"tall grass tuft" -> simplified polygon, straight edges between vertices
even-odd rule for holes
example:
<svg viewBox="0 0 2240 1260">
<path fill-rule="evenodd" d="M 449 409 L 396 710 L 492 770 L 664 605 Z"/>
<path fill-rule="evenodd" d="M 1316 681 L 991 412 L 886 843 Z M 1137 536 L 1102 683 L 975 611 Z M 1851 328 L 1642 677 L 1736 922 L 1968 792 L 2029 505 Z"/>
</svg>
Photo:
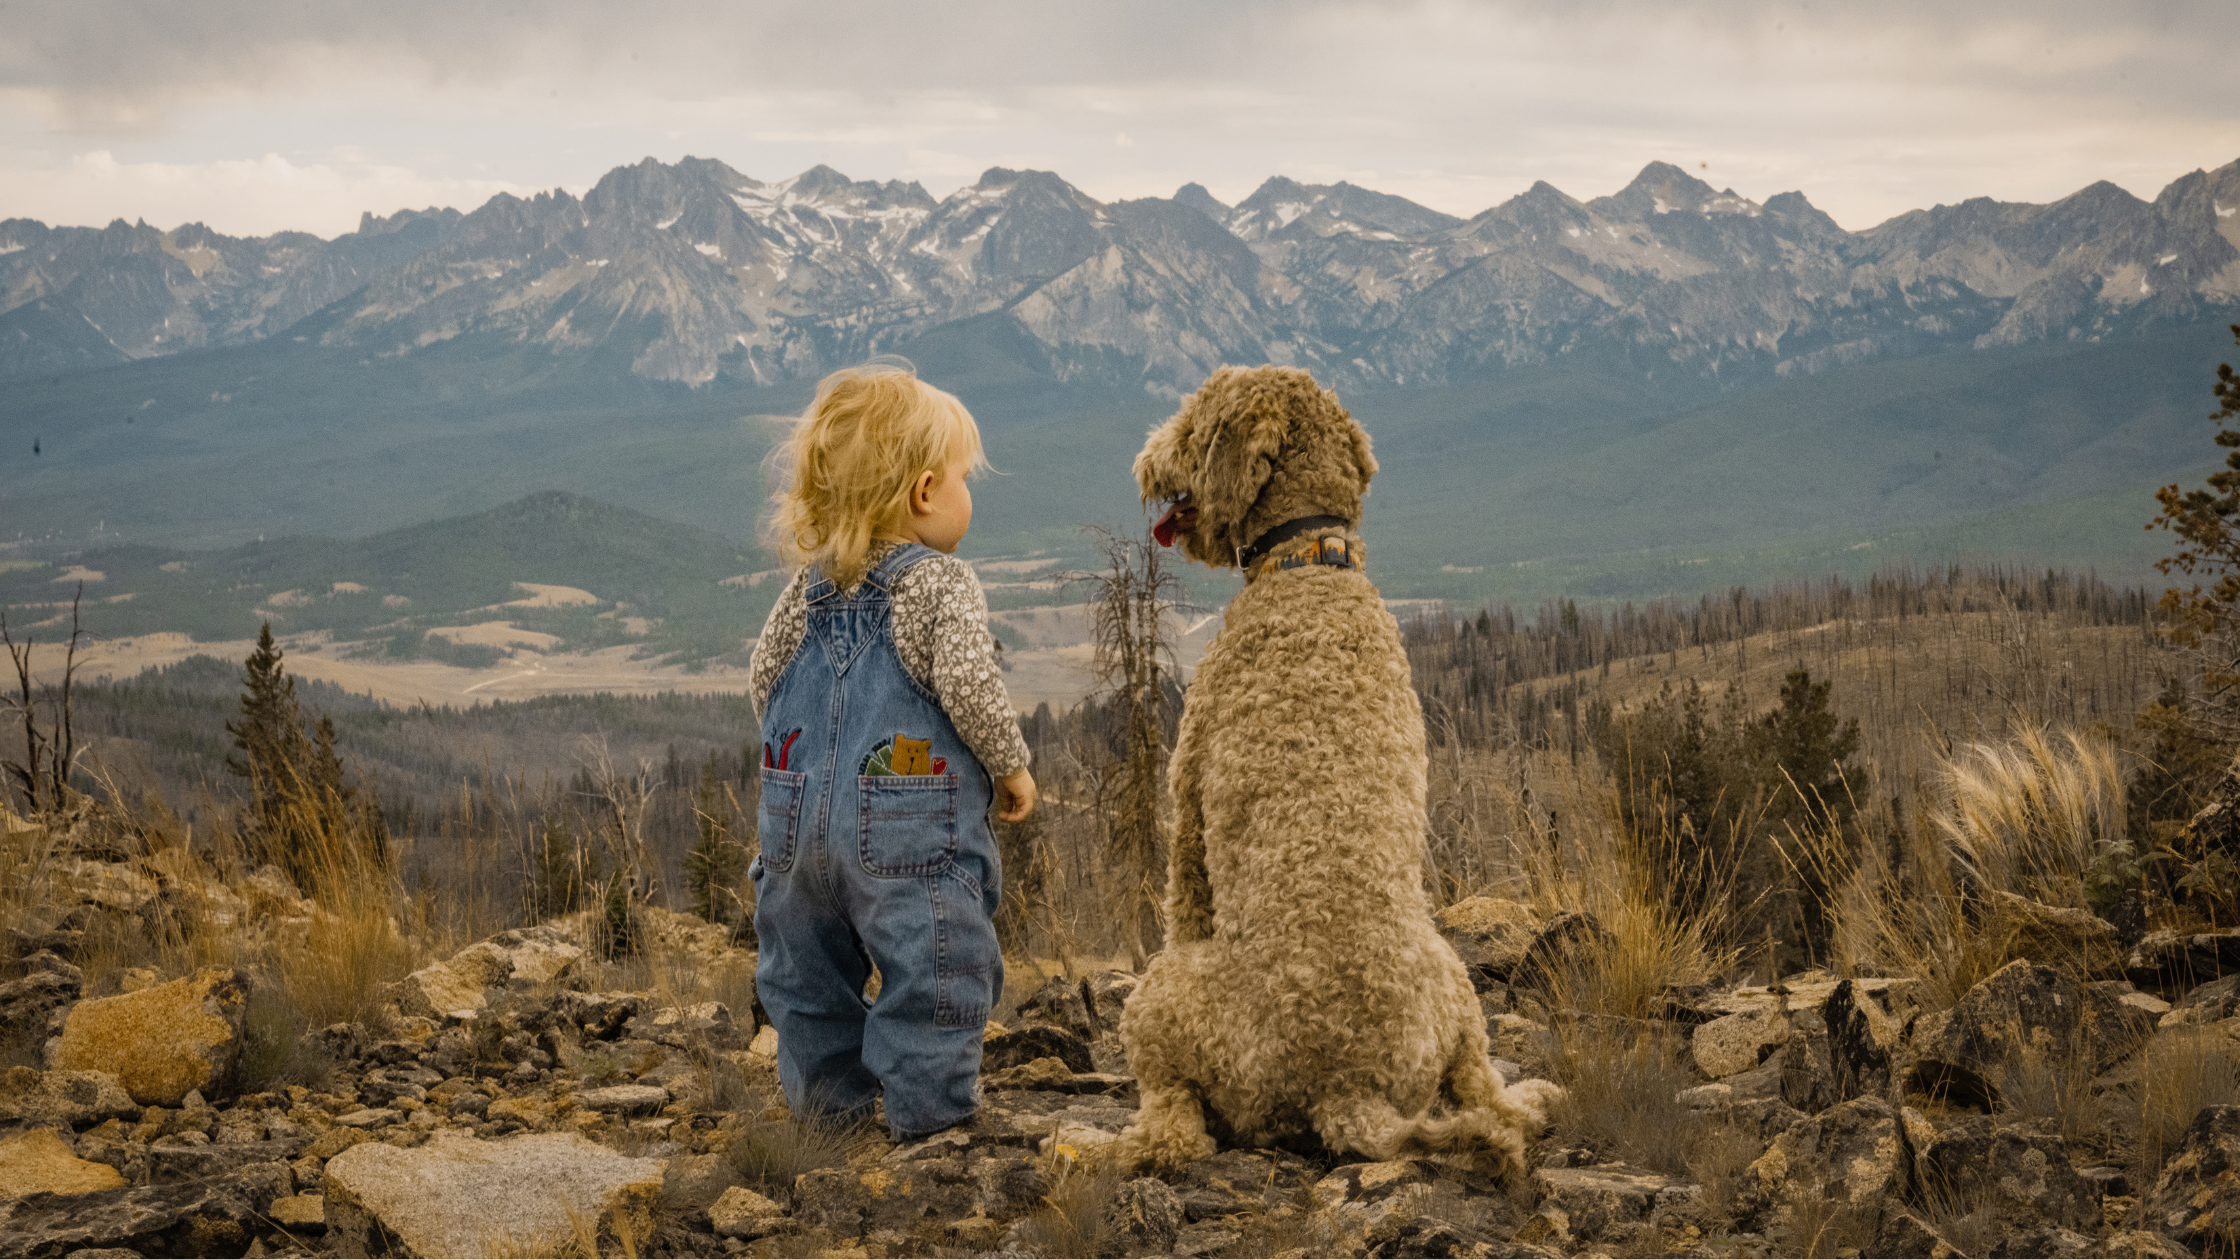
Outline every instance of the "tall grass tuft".
<svg viewBox="0 0 2240 1260">
<path fill-rule="evenodd" d="M 1835 961 L 1841 971 L 1917 976 L 1925 999 L 1935 1008 L 1949 1007 L 1980 981 L 2021 956 L 2086 977 L 2103 961 L 2073 937 L 2040 931 L 2030 912 L 2016 914 L 2014 897 L 2062 912 L 2091 912 L 2086 882 L 2096 860 L 2122 841 L 2125 816 L 2122 773 L 2112 744 L 2090 735 L 2029 730 L 2006 744 L 1977 744 L 1938 760 L 1939 798 L 1910 819 L 1891 817 L 1876 841 L 1854 848 L 1848 838 L 1810 829 L 1794 832 L 1781 848 L 1794 867 L 1820 873 L 1829 892 Z"/>
<path fill-rule="evenodd" d="M 1687 1172 L 1695 1118 L 1675 1097 L 1678 1092 L 1698 1083 L 1675 1037 L 1614 1022 L 1582 1019 L 1561 1027 L 1558 1074 L 1567 1094 L 1556 1106 L 1553 1118 L 1559 1137 L 1604 1157 L 1663 1172 Z"/>
<path fill-rule="evenodd" d="M 2159 1034 L 2146 1045 L 2140 1066 L 2137 1156 L 2140 1186 L 2151 1185 L 2200 1110 L 2207 1105 L 2232 1103 L 2240 1094 L 2240 1047 L 2214 1029 L 2178 1028 Z"/>
</svg>

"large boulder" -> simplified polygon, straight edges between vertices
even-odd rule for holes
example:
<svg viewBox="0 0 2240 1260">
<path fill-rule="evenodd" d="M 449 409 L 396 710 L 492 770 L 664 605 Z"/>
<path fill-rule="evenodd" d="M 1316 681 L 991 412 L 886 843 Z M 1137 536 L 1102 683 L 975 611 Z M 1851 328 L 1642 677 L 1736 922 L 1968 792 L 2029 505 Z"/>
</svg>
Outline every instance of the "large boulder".
<svg viewBox="0 0 2240 1260">
<path fill-rule="evenodd" d="M 405 1014 L 438 1020 L 465 1020 L 486 1008 L 488 988 L 527 990 L 555 984 L 572 974 L 582 957 L 582 949 L 549 924 L 531 928 L 510 930 L 472 945 L 450 958 L 408 975 L 400 986 L 399 1004 Z"/>
<path fill-rule="evenodd" d="M 2017 959 L 1970 989 L 1950 1011 L 1919 1017 L 1911 1034 L 1915 1057 L 1912 1074 L 1915 1088 L 1959 1102 L 1988 1107 L 1997 1101 L 2010 1073 L 2020 1070 L 2028 1057 L 2050 1065 L 2081 1063 L 2089 1077 L 2099 1075 L 2137 1049 L 2154 1030 L 2154 1017 L 2104 988 L 2085 985 L 2057 970 Z"/>
<path fill-rule="evenodd" d="M 1017 1028 L 993 1035 L 983 1043 L 982 1072 L 988 1073 L 1025 1065 L 1046 1057 L 1058 1058 L 1076 1073 L 1088 1073 L 1096 1071 L 1089 1045 L 1077 1034 L 1050 1024 L 1029 1023 Z"/>
<path fill-rule="evenodd" d="M 41 1071 L 19 1066 L 0 1072 L 0 1120 L 75 1130 L 107 1119 L 138 1115 L 142 1110 L 113 1073 L 89 1071 Z"/>
<path fill-rule="evenodd" d="M 190 977 L 119 996 L 79 1002 L 69 1013 L 49 1064 L 58 1070 L 112 1072 L 135 1100 L 148 1105 L 177 1106 L 189 1092 L 217 1093 L 229 1084 L 241 1051 L 248 988 L 239 974 L 226 968 L 204 968 Z"/>
<path fill-rule="evenodd" d="M 1474 986 L 1482 993 L 1498 983 L 1506 982 L 1523 962 L 1541 927 L 1541 916 L 1528 905 L 1503 898 L 1480 896 L 1463 899 L 1438 912 L 1436 919 L 1441 934 L 1450 942 L 1469 971 Z"/>
<path fill-rule="evenodd" d="M 1697 1027 L 1691 1038 L 1692 1055 L 1699 1071 L 1715 1081 L 1757 1068 L 1776 1049 L 1788 1041 L 1793 1032 L 1788 1016 L 1774 1006 L 1768 1005 L 1717 1017 Z"/>
<path fill-rule="evenodd" d="M 38 1193 L 69 1195 L 120 1188 L 127 1183 L 113 1166 L 81 1160 L 52 1129 L 39 1128 L 0 1139 L 0 1195 L 11 1198 Z"/>
<path fill-rule="evenodd" d="M 262 1164 L 225 1176 L 191 1182 L 106 1190 L 66 1195 L 39 1192 L 13 1203 L 0 1218 L 0 1256 L 136 1253 L 153 1256 L 241 1255 L 268 1226 L 266 1212 L 275 1199 L 288 1193 L 290 1174 L 286 1164 Z"/>
<path fill-rule="evenodd" d="M 1041 987 L 1018 1005 L 1017 1012 L 1022 1020 L 1051 1025 L 1068 1031 L 1088 1042 L 1098 1034 L 1090 1019 L 1082 985 L 1063 976 L 1054 976 L 1045 981 Z"/>
<path fill-rule="evenodd" d="M 349 1256 L 439 1256 L 552 1253 L 576 1239 L 576 1221 L 594 1225 L 603 1239 L 628 1235 L 642 1241 L 652 1238 L 652 1215 L 664 1184 L 659 1160 L 626 1157 L 572 1133 L 525 1134 L 495 1142 L 442 1130 L 423 1145 L 408 1149 L 376 1142 L 358 1144 L 328 1160 L 324 1170 L 326 1217 L 335 1254 Z"/>
<path fill-rule="evenodd" d="M 1640 1235 L 1642 1228 L 1669 1218 L 1688 1214 L 1701 1196 L 1700 1188 L 1677 1178 L 1619 1164 L 1580 1168 L 1540 1168 L 1531 1177 L 1539 1201 L 1533 1238 L 1523 1239 L 1570 1248 L 1586 1243 L 1627 1241 Z"/>
<path fill-rule="evenodd" d="M 1760 1223 L 1786 1209 L 1793 1189 L 1813 1190 L 1861 1208 L 1902 1192 L 1911 1181 L 1914 1147 L 1905 1119 L 1880 1097 L 1865 1097 L 1844 1102 L 1818 1115 L 1799 1120 L 1775 1139 L 1764 1155 L 1748 1167 L 1738 1202 L 1739 1216 Z"/>
<path fill-rule="evenodd" d="M 2140 1209 L 2147 1228 L 2171 1237 L 2198 1255 L 2240 1255 L 2240 1104 L 2203 1107 L 2186 1131 L 2175 1154 L 2167 1160 L 2154 1187 L 2142 1199 Z"/>
<path fill-rule="evenodd" d="M 1990 1207 L 2002 1235 L 2015 1236 L 2051 1226 L 2095 1232 L 2102 1222 L 2101 1186 L 2077 1173 L 2060 1138 L 1996 1124 L 1990 1117 L 1974 1117 L 1944 1131 L 1921 1155 L 1918 1178 L 1926 1193 L 1958 1203 Z"/>
</svg>

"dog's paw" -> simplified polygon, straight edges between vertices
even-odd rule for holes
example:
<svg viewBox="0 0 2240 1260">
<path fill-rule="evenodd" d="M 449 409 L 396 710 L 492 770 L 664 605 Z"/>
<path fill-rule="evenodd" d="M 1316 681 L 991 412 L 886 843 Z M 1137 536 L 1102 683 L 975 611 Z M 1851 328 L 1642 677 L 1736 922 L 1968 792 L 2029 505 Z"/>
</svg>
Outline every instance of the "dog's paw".
<svg viewBox="0 0 2240 1260">
<path fill-rule="evenodd" d="M 1566 1091 L 1554 1082 L 1538 1079 L 1528 1079 L 1509 1084 L 1505 1091 L 1510 1101 L 1529 1115 L 1537 1128 L 1544 1127 L 1549 1121 L 1555 1106 L 1566 1097 Z"/>
</svg>

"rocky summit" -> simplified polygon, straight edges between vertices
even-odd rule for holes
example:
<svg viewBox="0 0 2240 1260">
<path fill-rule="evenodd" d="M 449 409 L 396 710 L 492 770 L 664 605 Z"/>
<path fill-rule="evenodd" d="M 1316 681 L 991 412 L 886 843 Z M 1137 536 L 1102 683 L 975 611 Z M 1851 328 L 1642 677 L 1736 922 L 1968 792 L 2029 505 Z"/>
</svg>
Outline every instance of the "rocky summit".
<svg viewBox="0 0 2240 1260">
<path fill-rule="evenodd" d="M 1466 220 L 1352 184 L 1305 185 L 1277 176 L 1232 208 L 1191 183 L 1171 197 L 1100 203 L 1052 172 L 997 169 L 940 200 L 915 183 L 856 181 L 823 166 L 771 184 L 701 158 L 613 169 L 585 194 L 500 195 L 475 210 L 404 211 L 327 242 L 303 233 L 232 239 L 202 226 L 63 228 L 20 219 L 0 223 L 0 378 L 274 339 L 396 358 L 450 342 L 602 362 L 650 381 L 781 383 L 954 327 L 954 335 L 1057 381 L 1189 389 L 1221 362 L 1295 363 L 1340 386 L 1425 386 L 1505 367 L 1583 359 L 1712 379 L 1807 374 L 1868 359 L 1948 348 L 2096 339 L 2153 325 L 2202 321 L 2240 303 L 2240 162 L 2180 177 L 2149 203 L 2103 181 L 2046 206 L 1973 199 L 1846 232 L 1794 190 L 1756 202 L 1657 161 L 1615 194 L 1582 201 L 1543 182 Z"/>
</svg>

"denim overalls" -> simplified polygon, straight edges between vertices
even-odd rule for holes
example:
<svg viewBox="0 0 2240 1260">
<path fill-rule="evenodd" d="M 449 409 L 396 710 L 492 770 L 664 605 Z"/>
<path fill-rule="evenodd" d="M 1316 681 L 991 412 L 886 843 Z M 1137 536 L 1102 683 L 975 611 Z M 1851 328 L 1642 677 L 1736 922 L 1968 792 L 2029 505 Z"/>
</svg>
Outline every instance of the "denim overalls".
<svg viewBox="0 0 2240 1260">
<path fill-rule="evenodd" d="M 906 569 L 936 554 L 918 543 L 892 549 L 851 592 L 842 592 L 818 569 L 808 575 L 806 632 L 764 706 L 758 855 L 755 863 L 758 996 L 777 1030 L 780 1082 L 795 1114 L 843 1125 L 866 1117 L 884 1087 L 887 1121 L 898 1140 L 963 1123 L 976 1112 L 983 1027 L 1004 975 L 992 921 L 1000 895 L 1000 862 L 988 822 L 991 782 L 937 700 L 908 674 L 893 644 L 890 591 Z M 874 1003 L 860 996 L 875 962 L 883 981 Z"/>
</svg>

